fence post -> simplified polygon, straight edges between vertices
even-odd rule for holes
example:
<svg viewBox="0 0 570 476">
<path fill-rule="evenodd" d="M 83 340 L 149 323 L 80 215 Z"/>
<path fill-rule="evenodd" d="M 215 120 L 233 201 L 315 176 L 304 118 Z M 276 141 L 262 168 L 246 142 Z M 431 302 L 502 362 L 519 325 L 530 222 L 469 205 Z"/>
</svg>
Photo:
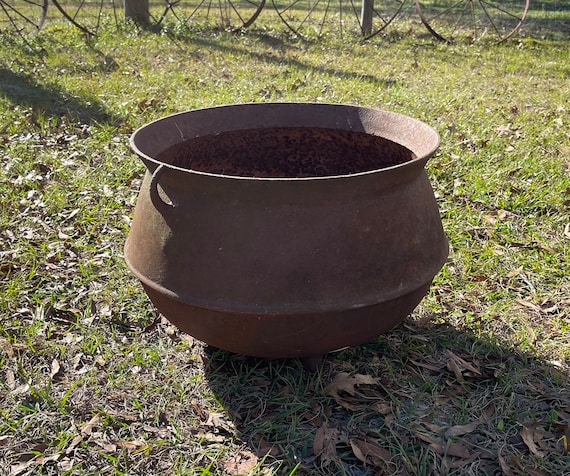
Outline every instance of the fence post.
<svg viewBox="0 0 570 476">
<path fill-rule="evenodd" d="M 125 18 L 145 27 L 150 25 L 149 0 L 124 0 L 124 8 Z"/>
<path fill-rule="evenodd" d="M 361 15 L 361 29 L 364 36 L 372 34 L 372 24 L 374 8 L 374 0 L 362 0 Z"/>
</svg>

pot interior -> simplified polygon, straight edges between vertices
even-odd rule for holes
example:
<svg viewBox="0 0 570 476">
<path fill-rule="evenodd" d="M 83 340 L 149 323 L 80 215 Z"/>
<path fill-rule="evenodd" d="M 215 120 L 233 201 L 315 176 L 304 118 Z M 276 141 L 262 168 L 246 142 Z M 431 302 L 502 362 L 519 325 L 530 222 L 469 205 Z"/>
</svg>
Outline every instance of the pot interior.
<svg viewBox="0 0 570 476">
<path fill-rule="evenodd" d="M 271 178 L 298 178 L 348 175 L 386 168 L 407 162 L 416 158 L 415 154 L 405 147 L 385 138 L 366 133 L 340 129 L 297 127 L 275 127 L 268 128 L 237 130 L 202 136 L 174 145 L 160 153 L 155 159 L 162 163 L 190 170 L 229 176 Z"/>
</svg>

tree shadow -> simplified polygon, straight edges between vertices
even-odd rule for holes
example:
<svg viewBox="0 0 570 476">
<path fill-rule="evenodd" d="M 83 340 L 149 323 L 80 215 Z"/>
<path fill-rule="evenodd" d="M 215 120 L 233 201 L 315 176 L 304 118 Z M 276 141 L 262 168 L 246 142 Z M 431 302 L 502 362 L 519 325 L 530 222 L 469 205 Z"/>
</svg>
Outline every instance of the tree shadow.
<svg viewBox="0 0 570 476">
<path fill-rule="evenodd" d="M 570 2 L 555 0 L 545 0 L 541 1 L 533 0 L 531 4 L 526 18 L 522 25 L 521 30 L 522 34 L 528 34 L 532 37 L 541 36 L 554 39 L 566 40 L 570 39 Z"/>
<path fill-rule="evenodd" d="M 570 436 L 570 376 L 554 364 L 447 325 L 409 321 L 368 344 L 327 355 L 322 367 L 315 373 L 305 372 L 298 360 L 269 361 L 217 351 L 211 355 L 206 374 L 210 388 L 235 426 L 239 440 L 254 454 L 279 467 L 279 474 L 342 474 L 358 476 L 383 474 L 512 474 L 562 474 L 569 467 L 568 440 Z"/>
<path fill-rule="evenodd" d="M 242 47 L 234 46 L 240 43 L 229 46 L 208 38 L 188 34 L 171 39 L 179 43 L 189 43 L 206 48 L 206 50 L 217 50 L 229 55 L 243 55 L 256 60 L 279 65 L 285 64 L 303 71 L 307 71 L 325 74 L 344 80 L 356 79 L 383 87 L 392 87 L 397 85 L 398 81 L 391 78 L 380 77 L 373 75 L 338 69 L 330 66 L 310 64 L 285 53 L 292 50 L 300 52 L 309 45 L 318 43 L 318 41 L 295 42 L 268 34 L 251 28 L 245 34 L 250 37 L 255 37 L 263 44 L 271 47 L 273 51 L 261 53 L 249 50 L 246 44 Z"/>
<path fill-rule="evenodd" d="M 117 116 L 107 111 L 97 98 L 80 99 L 73 96 L 68 92 L 55 85 L 42 82 L 41 78 L 37 78 L 27 74 L 18 73 L 0 66 L 0 94 L 4 95 L 9 101 L 24 108 L 31 109 L 34 116 L 53 116 L 61 118 L 65 117 L 73 121 L 79 121 L 86 124 L 98 123 L 115 124 L 121 119 Z"/>
</svg>

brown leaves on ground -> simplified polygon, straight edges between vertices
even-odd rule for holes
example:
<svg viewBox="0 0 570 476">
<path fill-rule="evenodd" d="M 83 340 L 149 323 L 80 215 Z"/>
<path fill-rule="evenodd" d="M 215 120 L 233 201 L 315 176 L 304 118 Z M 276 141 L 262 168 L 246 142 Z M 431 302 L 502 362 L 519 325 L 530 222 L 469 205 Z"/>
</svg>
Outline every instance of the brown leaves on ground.
<svg viewBox="0 0 570 476">
<path fill-rule="evenodd" d="M 313 452 L 315 456 L 319 457 L 322 465 L 326 466 L 333 462 L 337 461 L 338 459 L 336 447 L 339 440 L 339 431 L 336 427 L 332 427 L 327 424 L 323 424 L 316 432 L 313 444 Z"/>
<path fill-rule="evenodd" d="M 250 474 L 258 464 L 258 456 L 249 450 L 242 450 L 227 459 L 224 460 L 222 464 L 225 474 L 233 476 Z"/>
<path fill-rule="evenodd" d="M 469 378 L 479 378 L 483 376 L 480 366 L 478 361 L 474 359 L 470 361 L 460 357 L 448 349 L 447 353 L 449 357 L 449 359 L 447 364 L 449 369 L 453 372 L 458 381 L 463 381 Z"/>
<path fill-rule="evenodd" d="M 323 394 L 329 396 L 333 397 L 336 402 L 343 407 L 349 410 L 355 411 L 359 409 L 364 405 L 369 405 L 373 402 L 374 398 L 379 398 L 380 394 L 369 396 L 363 394 L 360 387 L 365 386 L 376 385 L 380 383 L 380 379 L 367 375 L 359 374 L 353 375 L 343 372 L 338 372 L 335 376 L 332 382 L 327 385 L 323 390 Z"/>
<path fill-rule="evenodd" d="M 357 438 L 350 439 L 350 444 L 353 452 L 357 459 L 366 464 L 372 465 L 377 468 L 381 468 L 392 460 L 394 456 L 391 452 L 383 448 L 369 439 Z"/>
<path fill-rule="evenodd" d="M 342 409 L 350 412 L 349 422 L 367 422 L 363 427 L 356 424 L 345 427 L 333 418 L 327 418 L 318 429 L 313 449 L 323 465 L 345 460 L 347 446 L 354 458 L 371 468 L 387 474 L 408 474 L 409 464 L 395 448 L 401 445 L 417 445 L 432 451 L 436 466 L 429 471 L 472 471 L 477 468 L 491 471 L 498 467 L 506 475 L 527 474 L 541 476 L 541 462 L 567 456 L 569 452 L 570 430 L 570 409 L 567 396 L 549 393 L 549 381 L 528 363 L 520 368 L 512 368 L 510 374 L 502 376 L 510 363 L 499 358 L 470 353 L 465 347 L 441 350 L 437 358 L 414 351 L 409 352 L 407 362 L 399 368 L 400 373 L 384 377 L 356 372 L 337 372 L 323 390 L 323 394 L 332 398 Z M 498 378 L 508 377 L 516 385 L 523 385 L 526 390 L 537 395 L 545 412 L 543 418 L 530 422 L 512 420 L 507 422 L 492 393 Z M 400 382 L 410 384 L 415 381 L 433 383 L 432 401 L 435 405 L 418 401 L 416 395 Z M 465 399 L 474 402 L 472 407 L 461 406 Z M 366 426 L 375 421 L 375 431 L 368 431 Z M 375 358 L 376 369 L 382 361 Z M 508 448 L 508 453 L 501 453 L 500 449 Z M 395 447 L 393 437 L 399 441 Z M 524 405 L 520 399 L 516 405 Z"/>
</svg>

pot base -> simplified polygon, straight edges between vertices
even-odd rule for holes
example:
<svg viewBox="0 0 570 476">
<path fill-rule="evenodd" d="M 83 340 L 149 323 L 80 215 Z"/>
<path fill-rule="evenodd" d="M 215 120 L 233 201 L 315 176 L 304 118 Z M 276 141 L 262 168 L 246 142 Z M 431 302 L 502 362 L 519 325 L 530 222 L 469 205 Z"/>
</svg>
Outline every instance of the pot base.
<svg viewBox="0 0 570 476">
<path fill-rule="evenodd" d="M 290 313 L 268 314 L 228 312 L 198 307 L 167 296 L 147 285 L 143 284 L 145 291 L 155 306 L 167 320 L 184 332 L 212 346 L 235 353 L 271 359 L 300 357 L 305 367 L 309 369 L 318 367 L 319 361 L 325 353 L 342 348 L 363 344 L 388 331 L 403 321 L 413 310 L 429 290 L 431 281 L 411 292 L 388 301 L 368 306 L 323 313 Z"/>
</svg>

